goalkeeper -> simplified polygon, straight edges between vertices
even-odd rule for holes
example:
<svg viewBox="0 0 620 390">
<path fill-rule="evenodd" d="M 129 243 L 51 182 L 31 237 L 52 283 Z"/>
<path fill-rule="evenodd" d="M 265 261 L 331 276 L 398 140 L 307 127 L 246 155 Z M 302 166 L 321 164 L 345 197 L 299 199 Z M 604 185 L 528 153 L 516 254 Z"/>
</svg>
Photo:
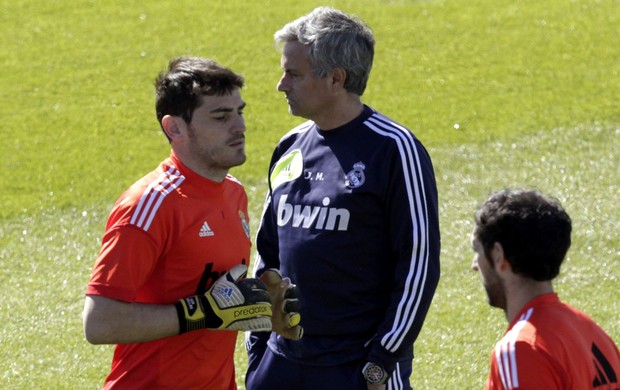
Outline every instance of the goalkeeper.
<svg viewBox="0 0 620 390">
<path fill-rule="evenodd" d="M 159 75 L 155 82 L 157 119 L 171 146 L 170 157 L 124 192 L 114 206 L 107 223 L 100 252 L 87 287 L 83 316 L 86 339 L 92 344 L 115 344 L 111 370 L 103 385 L 105 389 L 162 389 L 167 388 L 236 390 L 233 355 L 238 331 L 275 331 L 287 338 L 299 338 L 301 334 L 294 287 L 286 280 L 263 280 L 245 278 L 251 245 L 247 209 L 247 196 L 241 184 L 227 173 L 230 168 L 245 163 L 243 110 L 245 105 L 240 93 L 244 83 L 242 77 L 211 60 L 193 57 L 182 57 L 171 60 L 167 71 Z"/>
</svg>

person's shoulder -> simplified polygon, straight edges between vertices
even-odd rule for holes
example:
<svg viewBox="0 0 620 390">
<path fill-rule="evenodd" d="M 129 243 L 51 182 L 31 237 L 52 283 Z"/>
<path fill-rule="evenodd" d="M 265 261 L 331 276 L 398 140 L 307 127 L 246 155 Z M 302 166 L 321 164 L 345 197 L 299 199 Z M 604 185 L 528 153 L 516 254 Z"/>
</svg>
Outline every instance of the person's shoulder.
<svg viewBox="0 0 620 390">
<path fill-rule="evenodd" d="M 378 133 L 390 137 L 397 135 L 414 139 L 415 137 L 411 130 L 404 125 L 381 113 L 371 108 L 370 109 L 370 113 L 364 123 L 368 127 Z"/>
<path fill-rule="evenodd" d="M 571 306 L 556 299 L 548 299 L 531 306 L 524 314 L 524 318 L 514 324 L 510 331 L 514 340 L 521 340 L 533 344 L 544 345 L 548 347 L 563 345 L 571 342 L 590 333 L 599 326 L 587 315 Z"/>
<path fill-rule="evenodd" d="M 550 294 L 538 298 L 531 305 L 530 310 L 533 312 L 530 321 L 537 326 L 540 325 L 544 329 L 550 328 L 551 333 L 558 333 L 556 331 L 565 327 L 573 328 L 578 322 L 592 322 L 589 316 L 570 305 L 560 300 L 556 294 Z"/>
<path fill-rule="evenodd" d="M 426 155 L 426 149 L 424 145 L 408 127 L 375 110 L 371 109 L 370 115 L 364 120 L 365 127 L 376 136 L 378 142 L 384 142 L 393 145 L 394 148 L 402 149 L 403 147 L 407 149 L 423 151 Z"/>
<path fill-rule="evenodd" d="M 155 169 L 138 180 L 125 190 L 119 197 L 115 203 L 111 214 L 119 221 L 126 219 L 131 220 L 130 224 L 134 224 L 142 219 L 136 217 L 146 213 L 154 213 L 165 203 L 164 200 L 177 195 L 177 190 L 186 179 L 176 167 L 162 163 Z"/>
<path fill-rule="evenodd" d="M 537 357 L 541 352 L 545 351 L 546 337 L 547 330 L 539 327 L 532 322 L 532 317 L 525 319 L 521 319 L 514 324 L 495 345 L 495 356 L 508 356 L 512 355 L 521 360 L 524 358 L 533 359 Z"/>
<path fill-rule="evenodd" d="M 231 174 L 229 172 L 224 179 L 226 184 L 232 188 L 236 190 L 243 191 L 245 191 L 243 183 L 237 178 Z"/>
<path fill-rule="evenodd" d="M 521 311 L 512 323 L 502 339 L 498 343 L 498 345 L 512 343 L 524 343 L 533 345 L 542 337 L 554 328 L 556 310 L 553 308 L 549 311 L 549 306 L 537 301 L 530 301 Z"/>
<path fill-rule="evenodd" d="M 140 199 L 145 190 L 149 187 L 150 183 L 154 182 L 158 176 L 154 171 L 145 175 L 136 181 L 132 184 L 121 194 L 117 200 L 116 206 L 124 205 L 126 207 L 132 204 L 137 203 Z"/>
<path fill-rule="evenodd" d="M 280 143 L 284 143 L 299 136 L 301 134 L 303 134 L 307 132 L 313 127 L 314 123 L 314 122 L 309 120 L 302 123 L 290 130 L 283 136 L 281 138 L 279 142 Z"/>
<path fill-rule="evenodd" d="M 185 181 L 185 177 L 179 169 L 173 165 L 169 165 L 164 162 L 155 169 L 138 180 L 126 190 L 124 195 L 133 199 L 139 199 L 146 193 L 158 192 L 164 194 L 170 193 L 173 189 L 177 188 Z"/>
<path fill-rule="evenodd" d="M 577 329 L 579 333 L 596 335 L 600 338 L 611 338 L 607 332 L 588 314 L 576 308 L 565 302 L 561 302 L 562 310 L 566 313 L 566 317 L 571 319 L 563 321 L 570 324 L 571 328 Z"/>
<path fill-rule="evenodd" d="M 415 164 L 419 163 L 428 166 L 432 166 L 431 158 L 425 146 L 410 129 L 396 121 L 377 111 L 372 109 L 369 115 L 363 122 L 368 134 L 371 134 L 372 141 L 374 145 L 381 145 L 393 151 L 404 159 L 412 159 L 415 155 L 419 160 Z"/>
</svg>

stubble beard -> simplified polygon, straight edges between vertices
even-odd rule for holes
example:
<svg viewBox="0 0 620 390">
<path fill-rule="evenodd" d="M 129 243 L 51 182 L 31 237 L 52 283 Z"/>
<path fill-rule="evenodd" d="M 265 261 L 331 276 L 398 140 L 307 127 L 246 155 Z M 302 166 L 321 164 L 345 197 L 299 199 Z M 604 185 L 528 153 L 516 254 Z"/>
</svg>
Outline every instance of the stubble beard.
<svg viewBox="0 0 620 390">
<path fill-rule="evenodd" d="M 501 309 L 505 311 L 507 307 L 506 300 L 506 294 L 505 289 L 503 283 L 500 279 L 496 279 L 489 283 L 485 284 L 485 289 L 487 294 L 489 306 Z"/>
<path fill-rule="evenodd" d="M 228 146 L 223 147 L 220 149 L 210 149 L 206 150 L 197 146 L 198 142 L 197 143 L 196 131 L 192 126 L 188 126 L 188 135 L 191 142 L 190 147 L 193 156 L 201 162 L 199 163 L 208 169 L 226 170 L 226 174 L 230 168 L 242 165 L 247 159 L 245 151 L 245 147 L 239 150 L 237 150 L 234 156 L 222 158 L 218 158 L 219 155 L 225 155 L 230 151 L 226 150 Z M 230 141 L 225 144 L 228 145 L 231 141 Z"/>
</svg>

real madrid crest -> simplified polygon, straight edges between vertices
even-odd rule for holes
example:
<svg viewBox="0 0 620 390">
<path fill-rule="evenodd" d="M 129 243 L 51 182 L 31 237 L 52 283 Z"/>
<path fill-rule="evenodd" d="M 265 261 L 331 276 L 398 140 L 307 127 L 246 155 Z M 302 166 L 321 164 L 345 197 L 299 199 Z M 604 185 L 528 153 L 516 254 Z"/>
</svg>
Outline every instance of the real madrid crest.
<svg viewBox="0 0 620 390">
<path fill-rule="evenodd" d="M 365 176 L 364 172 L 365 166 L 362 162 L 358 162 L 353 165 L 353 169 L 346 174 L 345 183 L 347 187 L 352 189 L 361 187 L 365 181 Z"/>
<path fill-rule="evenodd" d="M 250 228 L 244 213 L 242 213 L 244 212 L 240 210 L 239 209 L 238 214 L 241 220 L 242 226 L 247 237 L 250 238 Z"/>
</svg>

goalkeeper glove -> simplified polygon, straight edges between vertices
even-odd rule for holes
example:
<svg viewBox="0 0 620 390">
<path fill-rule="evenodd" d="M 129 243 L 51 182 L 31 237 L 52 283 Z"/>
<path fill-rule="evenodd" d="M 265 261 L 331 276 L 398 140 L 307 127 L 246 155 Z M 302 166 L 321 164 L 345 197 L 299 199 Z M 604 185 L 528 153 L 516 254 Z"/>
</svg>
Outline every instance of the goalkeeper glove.
<svg viewBox="0 0 620 390">
<path fill-rule="evenodd" d="M 292 284 L 289 278 L 283 278 L 277 269 L 267 269 L 261 274 L 260 279 L 267 287 L 271 298 L 273 315 L 272 316 L 272 330 L 283 337 L 292 340 L 298 340 L 302 338 L 303 334 L 303 329 L 300 325 L 301 316 L 299 312 L 300 309 L 298 297 L 298 290 L 296 285 Z"/>
<path fill-rule="evenodd" d="M 257 279 L 244 278 L 247 273 L 247 266 L 238 264 L 217 280 L 204 295 L 197 295 L 182 299 L 176 303 L 176 307 L 180 326 L 180 334 L 191 331 L 205 328 L 212 329 L 222 329 L 244 331 L 271 331 L 271 317 L 272 313 L 270 296 L 262 282 Z"/>
</svg>

